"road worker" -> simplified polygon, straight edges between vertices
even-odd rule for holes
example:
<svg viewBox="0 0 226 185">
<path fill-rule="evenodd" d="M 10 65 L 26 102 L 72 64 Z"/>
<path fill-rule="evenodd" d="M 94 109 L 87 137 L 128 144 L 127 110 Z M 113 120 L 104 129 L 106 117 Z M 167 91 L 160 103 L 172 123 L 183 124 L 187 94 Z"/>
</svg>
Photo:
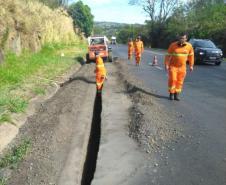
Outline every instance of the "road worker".
<svg viewBox="0 0 226 185">
<path fill-rule="evenodd" d="M 136 39 L 136 40 L 134 44 L 135 51 L 136 65 L 140 65 L 141 60 L 141 56 L 144 50 L 143 41 L 142 43 L 141 38 L 139 35 Z"/>
<path fill-rule="evenodd" d="M 134 52 L 134 46 L 132 38 L 129 38 L 128 45 L 128 58 L 131 62 L 132 59 L 132 56 Z"/>
<path fill-rule="evenodd" d="M 171 100 L 175 100 L 179 101 L 179 93 L 181 93 L 184 81 L 186 74 L 186 64 L 188 61 L 190 72 L 194 71 L 193 70 L 194 60 L 194 52 L 191 44 L 187 42 L 187 33 L 183 33 L 179 35 L 179 37 L 178 41 L 171 43 L 171 44 L 168 49 L 168 52 L 165 58 L 165 68 L 168 72 L 168 81 L 169 99 Z"/>
<path fill-rule="evenodd" d="M 105 80 L 106 79 L 107 79 L 106 73 L 107 75 L 106 69 L 104 65 L 103 59 L 100 56 L 98 51 L 95 51 L 96 63 L 96 67 L 95 71 L 96 75 L 96 83 L 97 93 L 101 93 L 102 92 L 103 84 Z"/>
</svg>

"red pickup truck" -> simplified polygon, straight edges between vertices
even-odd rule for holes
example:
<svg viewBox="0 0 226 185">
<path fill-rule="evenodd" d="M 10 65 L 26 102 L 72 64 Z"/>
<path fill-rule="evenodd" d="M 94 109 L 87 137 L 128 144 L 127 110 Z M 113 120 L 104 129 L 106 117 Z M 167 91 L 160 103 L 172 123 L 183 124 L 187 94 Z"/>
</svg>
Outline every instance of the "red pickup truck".
<svg viewBox="0 0 226 185">
<path fill-rule="evenodd" d="M 86 55 L 86 62 L 96 61 L 95 60 L 95 56 L 94 52 L 97 51 L 98 51 L 100 55 L 103 59 L 105 61 L 113 62 L 112 61 L 112 51 L 111 47 L 108 47 L 108 40 L 106 36 L 92 36 L 88 38 L 88 45 L 89 43 L 88 49 L 88 53 Z"/>
</svg>

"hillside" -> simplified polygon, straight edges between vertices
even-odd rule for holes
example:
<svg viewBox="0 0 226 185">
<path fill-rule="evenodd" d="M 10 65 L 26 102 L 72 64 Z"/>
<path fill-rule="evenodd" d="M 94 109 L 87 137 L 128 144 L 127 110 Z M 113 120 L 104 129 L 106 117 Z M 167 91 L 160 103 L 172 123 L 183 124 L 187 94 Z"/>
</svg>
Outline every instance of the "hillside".
<svg viewBox="0 0 226 185">
<path fill-rule="evenodd" d="M 131 26 L 131 24 L 120 23 L 112 22 L 95 22 L 94 27 L 94 34 L 102 34 L 107 36 L 110 37 L 113 35 L 118 35 L 119 31 L 126 27 Z M 132 26 L 140 26 L 139 24 L 135 24 Z"/>
<path fill-rule="evenodd" d="M 41 3 L 34 1 L 12 0 L 0 0 L 0 51 L 11 51 L 19 55 L 23 49 L 27 49 L 35 52 L 40 50 L 42 46 L 48 43 L 70 43 L 76 41 L 76 36 L 74 32 L 72 19 L 70 18 L 65 10 L 61 8 L 56 9 L 52 9 L 48 7 Z"/>
<path fill-rule="evenodd" d="M 84 40 L 81 36 L 75 33 L 72 19 L 63 8 L 52 9 L 37 1 L 23 0 L 0 0 L 0 87 L 0 153 L 16 135 L 21 125 L 25 123 L 20 116 L 25 117 L 32 101 L 38 97 L 49 96 L 51 89 L 55 92 L 59 87 L 60 82 L 68 75 L 72 73 L 81 66 L 80 63 L 83 59 L 87 46 Z M 0 185 L 1 185 L 1 174 L 0 172 Z"/>
</svg>

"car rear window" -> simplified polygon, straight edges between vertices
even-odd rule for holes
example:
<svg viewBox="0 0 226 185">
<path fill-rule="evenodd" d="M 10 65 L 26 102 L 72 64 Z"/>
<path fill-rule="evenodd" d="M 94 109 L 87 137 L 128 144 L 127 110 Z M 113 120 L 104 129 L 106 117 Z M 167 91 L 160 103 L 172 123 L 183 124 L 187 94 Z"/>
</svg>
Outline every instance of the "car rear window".
<svg viewBox="0 0 226 185">
<path fill-rule="evenodd" d="M 91 39 L 91 43 L 90 41 L 91 45 L 101 44 L 104 44 L 104 38 L 95 38 Z"/>
<path fill-rule="evenodd" d="M 194 44 L 195 47 L 211 48 L 216 48 L 215 44 L 213 42 L 209 41 L 196 41 Z"/>
</svg>

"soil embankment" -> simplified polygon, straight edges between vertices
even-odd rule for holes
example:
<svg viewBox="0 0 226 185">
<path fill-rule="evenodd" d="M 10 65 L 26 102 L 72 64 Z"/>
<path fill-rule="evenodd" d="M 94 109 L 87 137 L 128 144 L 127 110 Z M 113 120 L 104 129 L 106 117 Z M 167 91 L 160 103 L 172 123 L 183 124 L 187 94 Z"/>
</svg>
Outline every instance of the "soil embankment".
<svg viewBox="0 0 226 185">
<path fill-rule="evenodd" d="M 41 104 L 37 110 L 36 114 L 30 117 L 25 125 L 21 128 L 20 133 L 16 139 L 17 142 L 24 138 L 29 138 L 32 144 L 31 150 L 23 162 L 21 162 L 16 170 L 4 169 L 5 175 L 9 175 L 9 179 L 8 184 L 12 185 L 19 184 L 30 184 L 34 185 L 43 184 L 70 184 L 71 180 L 74 184 L 79 184 L 81 179 L 83 164 L 85 159 L 87 146 L 90 132 L 90 128 L 92 117 L 93 106 L 95 94 L 95 78 L 93 72 L 93 65 L 84 65 L 78 73 L 71 78 L 68 82 L 64 84 L 56 94 L 56 95 L 46 102 Z"/>
</svg>

